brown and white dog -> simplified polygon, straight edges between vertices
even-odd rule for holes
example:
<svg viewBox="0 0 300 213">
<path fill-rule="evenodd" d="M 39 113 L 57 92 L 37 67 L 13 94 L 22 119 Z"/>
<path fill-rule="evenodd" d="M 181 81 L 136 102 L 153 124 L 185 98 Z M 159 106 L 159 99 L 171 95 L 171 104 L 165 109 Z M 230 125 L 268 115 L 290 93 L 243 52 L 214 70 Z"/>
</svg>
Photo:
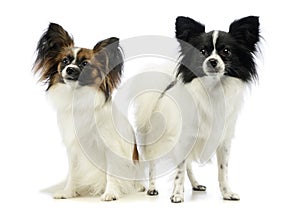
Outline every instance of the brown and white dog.
<svg viewBox="0 0 300 213">
<path fill-rule="evenodd" d="M 101 199 L 107 201 L 116 200 L 122 195 L 134 190 L 143 190 L 142 186 L 137 184 L 128 177 L 121 177 L 125 174 L 133 174 L 134 166 L 131 155 L 134 151 L 134 135 L 129 125 L 124 127 L 132 137 L 124 139 L 116 129 L 113 119 L 113 108 L 111 100 L 111 94 L 118 85 L 122 74 L 123 62 L 123 57 L 118 38 L 112 37 L 99 42 L 95 45 L 93 49 L 79 48 L 74 46 L 73 38 L 58 24 L 50 23 L 47 31 L 43 34 L 38 43 L 37 48 L 37 57 L 35 61 L 34 68 L 35 73 L 40 75 L 40 81 L 47 83 L 47 96 L 57 112 L 57 119 L 62 138 L 67 150 L 69 165 L 68 177 L 64 189 L 55 194 L 53 198 L 71 198 L 82 194 L 95 195 L 102 195 Z M 117 165 L 121 161 L 124 165 Z M 118 162 L 117 158 L 121 158 Z"/>
</svg>

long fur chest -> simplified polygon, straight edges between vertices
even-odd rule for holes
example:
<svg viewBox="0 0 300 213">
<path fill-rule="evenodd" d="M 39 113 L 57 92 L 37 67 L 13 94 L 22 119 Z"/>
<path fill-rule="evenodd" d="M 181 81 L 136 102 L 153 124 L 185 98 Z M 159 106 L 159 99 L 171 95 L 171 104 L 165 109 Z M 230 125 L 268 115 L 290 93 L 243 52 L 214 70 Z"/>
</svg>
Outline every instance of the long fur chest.
<svg viewBox="0 0 300 213">
<path fill-rule="evenodd" d="M 106 101 L 104 94 L 90 87 L 71 88 L 67 85 L 59 83 L 56 87 L 48 91 L 48 96 L 52 104 L 57 112 L 58 124 L 64 143 L 69 151 L 70 149 L 73 154 L 79 156 L 79 162 L 86 168 L 98 166 L 101 170 L 106 170 L 111 161 L 118 159 L 124 168 L 132 165 L 131 155 L 133 150 L 134 136 L 132 128 L 126 118 L 119 112 L 117 107 L 113 107 L 111 100 Z M 121 174 L 128 173 L 125 169 L 119 169 Z M 90 166 L 85 165 L 89 162 Z M 90 168 L 90 171 L 94 170 Z"/>
<path fill-rule="evenodd" d="M 185 86 L 187 88 L 194 100 L 194 105 L 195 103 L 197 111 L 194 116 L 198 117 L 198 131 L 194 133 L 195 145 L 191 154 L 191 158 L 202 163 L 206 162 L 212 156 L 219 145 L 232 138 L 234 134 L 235 126 L 238 114 L 242 106 L 244 92 L 247 85 L 238 79 L 229 77 L 216 78 L 206 77 L 198 78 Z"/>
<path fill-rule="evenodd" d="M 194 102 L 197 106 L 198 112 L 200 116 L 201 120 L 210 123 L 216 120 L 220 121 L 222 119 L 226 123 L 230 122 L 232 117 L 236 117 L 242 105 L 243 101 L 243 95 L 245 91 L 246 86 L 243 82 L 235 78 L 227 77 L 213 79 L 210 77 L 204 77 L 196 79 L 185 86 L 189 91 L 194 100 Z"/>
<path fill-rule="evenodd" d="M 77 89 L 72 88 L 65 84 L 58 84 L 53 87 L 48 91 L 47 95 L 50 102 L 56 110 L 57 114 L 57 120 L 60 131 L 64 142 L 67 147 L 71 145 L 75 142 L 80 138 L 89 137 L 89 138 L 93 137 L 93 133 L 97 133 L 96 129 L 97 127 L 97 116 L 100 116 L 105 113 L 103 109 L 104 104 L 105 100 L 99 92 L 92 88 L 84 87 Z"/>
<path fill-rule="evenodd" d="M 94 195 L 102 192 L 105 188 L 106 178 L 105 174 L 95 166 L 85 153 L 87 151 L 86 147 L 94 145 L 95 146 L 99 137 L 97 133 L 97 126 L 94 117 L 99 111 L 101 116 L 101 109 L 103 106 L 105 98 L 101 102 L 101 94 L 97 93 L 97 91 L 91 88 L 86 87 L 86 88 L 75 89 L 65 84 L 58 84 L 48 90 L 47 96 L 57 113 L 57 119 L 58 125 L 62 138 L 63 142 L 66 146 L 71 169 L 73 170 L 73 177 L 74 183 L 78 188 L 79 192 L 84 194 L 86 193 Z M 102 153 L 98 153 L 101 155 L 101 160 L 105 160 Z"/>
</svg>

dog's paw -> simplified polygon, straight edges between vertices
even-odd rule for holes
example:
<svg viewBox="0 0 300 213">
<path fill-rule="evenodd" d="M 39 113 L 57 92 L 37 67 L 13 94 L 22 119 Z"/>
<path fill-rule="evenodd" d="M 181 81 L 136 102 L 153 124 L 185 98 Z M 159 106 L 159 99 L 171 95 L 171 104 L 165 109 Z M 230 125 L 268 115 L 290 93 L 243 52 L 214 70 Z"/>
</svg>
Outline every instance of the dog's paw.
<svg viewBox="0 0 300 213">
<path fill-rule="evenodd" d="M 79 195 L 74 191 L 70 191 L 62 190 L 57 192 L 53 195 L 54 200 L 55 199 L 65 199 L 77 197 Z"/>
<path fill-rule="evenodd" d="M 200 185 L 196 185 L 198 186 L 194 186 L 192 189 L 195 191 L 206 191 L 206 186 Z"/>
<path fill-rule="evenodd" d="M 137 183 L 135 187 L 137 191 L 138 192 L 145 192 L 146 190 L 146 189 L 142 184 L 138 183 L 138 185 Z"/>
<path fill-rule="evenodd" d="M 116 194 L 110 193 L 103 193 L 105 194 L 101 195 L 101 200 L 104 201 L 114 201 L 118 199 L 118 196 Z"/>
<path fill-rule="evenodd" d="M 157 196 L 159 194 L 158 191 L 159 190 L 153 189 L 150 190 L 150 188 L 147 192 L 147 195 L 152 196 Z"/>
<path fill-rule="evenodd" d="M 225 200 L 236 201 L 240 200 L 240 199 L 239 195 L 231 192 L 227 192 L 223 194 L 223 199 Z"/>
<path fill-rule="evenodd" d="M 184 198 L 183 195 L 179 194 L 175 194 L 170 197 L 172 203 L 180 203 L 184 202 Z"/>
</svg>

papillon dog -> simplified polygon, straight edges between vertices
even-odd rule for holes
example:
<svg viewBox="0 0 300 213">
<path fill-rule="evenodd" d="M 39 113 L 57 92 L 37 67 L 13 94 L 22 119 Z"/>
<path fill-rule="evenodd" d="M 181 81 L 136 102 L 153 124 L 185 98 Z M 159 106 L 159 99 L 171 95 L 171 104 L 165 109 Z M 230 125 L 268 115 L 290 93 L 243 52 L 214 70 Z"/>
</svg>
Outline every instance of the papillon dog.
<svg viewBox="0 0 300 213">
<path fill-rule="evenodd" d="M 143 190 L 143 186 L 123 176 L 118 171 L 124 170 L 124 174 L 133 172 L 134 164 L 131 165 L 134 151 L 134 134 L 130 133 L 131 138 L 124 139 L 115 128 L 113 116 L 114 112 L 111 99 L 112 93 L 118 85 L 122 74 L 123 62 L 123 57 L 118 38 L 113 37 L 100 41 L 91 49 L 75 47 L 72 37 L 59 24 L 51 23 L 39 41 L 37 47 L 37 56 L 34 65 L 34 72 L 40 76 L 39 81 L 46 83 L 47 87 L 47 96 L 57 113 L 57 120 L 62 139 L 66 147 L 69 165 L 68 175 L 64 189 L 54 194 L 55 199 L 72 198 L 81 195 L 101 195 L 102 200 L 109 201 L 118 199 L 122 195 L 137 190 Z M 125 165 L 118 165 L 117 157 L 121 158 Z M 130 132 L 133 129 L 129 126 L 123 126 Z"/>
<path fill-rule="evenodd" d="M 232 191 L 228 182 L 228 164 L 231 141 L 234 135 L 237 118 L 242 106 L 244 94 L 247 88 L 258 78 L 254 56 L 257 52 L 260 39 L 259 18 L 254 16 L 250 16 L 234 21 L 230 26 L 228 32 L 215 30 L 207 33 L 204 25 L 188 17 L 176 17 L 176 37 L 180 46 L 180 54 L 175 79 L 163 92 L 147 93 L 140 95 L 135 99 L 134 120 L 134 126 L 137 137 L 138 148 L 142 159 L 150 160 L 149 173 L 149 186 L 148 195 L 157 195 L 158 191 L 155 185 L 155 169 L 159 163 L 157 159 L 171 151 L 174 157 L 182 155 L 182 159 L 177 160 L 173 192 L 171 196 L 171 202 L 179 203 L 184 201 L 184 179 L 186 170 L 193 189 L 197 191 L 205 191 L 206 187 L 198 183 L 192 169 L 192 162 L 206 163 L 216 152 L 218 165 L 218 177 L 220 190 L 224 200 L 240 200 L 239 195 Z M 149 132 L 161 131 L 158 138 L 149 137 Z M 178 93 L 181 99 L 177 99 L 175 90 L 187 91 L 186 95 Z M 158 113 L 162 116 L 164 122 L 155 122 Z M 180 105 L 186 104 L 184 110 Z M 184 99 L 189 101 L 179 101 Z M 189 116 L 189 120 L 185 119 Z"/>
</svg>

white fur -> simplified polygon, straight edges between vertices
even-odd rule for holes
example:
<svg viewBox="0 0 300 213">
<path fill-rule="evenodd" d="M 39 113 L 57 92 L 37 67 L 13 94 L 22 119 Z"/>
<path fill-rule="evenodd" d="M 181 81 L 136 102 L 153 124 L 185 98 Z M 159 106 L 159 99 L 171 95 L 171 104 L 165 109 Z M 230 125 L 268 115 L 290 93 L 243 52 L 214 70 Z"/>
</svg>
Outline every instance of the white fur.
<svg viewBox="0 0 300 213">
<path fill-rule="evenodd" d="M 199 150 L 203 150 L 212 143 L 216 145 L 212 148 L 215 150 L 221 142 L 228 139 L 229 140 L 233 137 L 237 116 L 242 105 L 245 88 L 245 84 L 239 79 L 224 76 L 220 78 L 214 77 L 210 77 L 196 78 L 190 83 L 186 85 L 187 88 L 193 96 L 198 108 L 198 115 L 201 122 L 201 126 L 198 139 L 195 144 L 195 146 L 189 157 L 201 163 L 205 163 L 210 158 L 213 153 L 212 150 L 207 153 L 199 153 Z"/>
<path fill-rule="evenodd" d="M 221 78 L 214 76 L 208 76 L 200 78 L 196 78 L 189 83 L 185 84 L 177 82 L 181 90 L 187 90 L 194 100 L 188 104 L 196 106 L 196 111 L 190 110 L 181 111 L 178 107 L 178 103 L 170 101 L 167 93 L 162 96 L 155 94 L 145 94 L 136 98 L 135 103 L 136 103 L 135 114 L 136 119 L 134 124 L 137 135 L 141 135 L 138 139 L 138 144 L 149 144 L 145 135 L 149 135 L 149 132 L 161 131 L 161 125 L 157 130 L 151 120 L 154 113 L 158 113 L 163 116 L 164 124 L 163 133 L 154 143 L 150 141 L 151 145 L 144 146 L 140 147 L 142 157 L 146 160 L 154 159 L 170 151 L 170 147 L 173 147 L 180 142 L 180 149 L 174 149 L 172 155 L 179 156 L 183 152 L 188 150 L 187 144 L 195 143 L 186 157 L 181 159 L 182 163 L 179 162 L 180 158 L 176 161 L 177 165 L 177 171 L 175 180 L 173 193 L 171 197 L 171 202 L 183 202 L 183 192 L 184 172 L 187 164 L 188 173 L 192 186 L 196 188 L 199 187 L 190 166 L 191 162 L 197 161 L 204 164 L 217 151 L 219 170 L 219 177 L 220 189 L 223 195 L 224 199 L 239 199 L 238 195 L 232 193 L 228 184 L 227 175 L 227 170 L 230 142 L 234 135 L 235 123 L 243 102 L 243 96 L 246 86 L 241 80 L 223 75 Z M 199 120 L 200 124 L 196 130 L 193 122 L 183 125 L 183 120 L 186 114 L 194 114 L 195 120 Z M 150 190 L 155 191 L 154 177 L 150 177 Z M 188 132 L 186 137 L 187 141 L 181 141 L 180 135 L 184 132 Z M 153 166 L 150 169 L 150 174 L 155 174 Z M 176 90 L 176 86 L 170 89 L 170 95 L 173 94 L 171 90 Z"/>
<path fill-rule="evenodd" d="M 218 37 L 219 31 L 215 30 L 214 32 L 213 30 L 213 45 L 215 51 L 216 48 L 216 44 Z"/>
<path fill-rule="evenodd" d="M 134 102 L 134 107 L 133 111 L 134 117 L 133 125 L 135 128 L 139 154 L 141 159 L 149 162 L 149 187 L 147 194 L 152 196 L 159 194 L 155 186 L 155 179 L 156 175 L 162 175 L 159 173 L 165 173 L 177 164 L 175 161 L 170 164 L 168 162 L 170 158 L 165 161 L 163 157 L 171 155 L 173 158 L 172 150 L 176 145 L 179 137 L 181 126 L 181 118 L 180 111 L 172 98 L 167 95 L 164 96 L 164 98 L 160 98 L 161 92 L 148 91 L 137 96 Z M 154 168 L 158 161 L 161 163 L 163 167 L 160 172 L 157 166 L 157 172 Z"/>
<path fill-rule="evenodd" d="M 212 40 L 213 46 L 214 48 L 210 56 L 206 58 L 202 66 L 203 68 L 203 70 L 207 75 L 220 77 L 224 74 L 225 66 L 224 62 L 218 54 L 216 48 L 216 43 L 219 35 L 219 31 L 213 31 Z M 209 60 L 211 60 L 212 59 L 217 60 L 217 66 L 213 69 L 211 68 Z M 219 72 L 214 72 L 217 71 Z"/>
<path fill-rule="evenodd" d="M 82 48 L 75 47 L 72 49 L 74 58 L 69 65 L 66 66 L 61 72 L 64 82 L 69 84 L 72 85 L 76 84 L 78 83 L 70 80 L 66 80 L 66 78 L 68 75 L 66 71 L 69 67 L 77 68 L 79 67 L 75 64 L 77 59 L 77 54 L 81 49 Z"/>
<path fill-rule="evenodd" d="M 111 101 L 105 102 L 105 98 L 104 93 L 95 88 L 86 86 L 82 87 L 59 83 L 52 86 L 46 94 L 57 112 L 57 119 L 62 138 L 67 150 L 69 162 L 69 171 L 67 181 L 65 188 L 54 195 L 54 198 L 69 198 L 77 196 L 79 194 L 98 195 L 102 194 L 101 199 L 107 201 L 118 199 L 122 195 L 135 190 L 136 185 L 140 190 L 143 188 L 131 180 L 124 180 L 123 177 L 117 177 L 114 170 L 124 170 L 119 174 L 132 173 L 136 170 L 131 160 L 133 145 L 124 140 L 118 133 L 114 125 L 112 115 L 112 105 Z M 92 146 L 98 145 L 100 148 L 95 149 L 95 156 L 88 155 L 84 152 L 83 145 Z M 127 160 L 126 165 L 121 167 L 111 157 L 115 154 Z M 100 161 L 104 166 L 102 168 L 98 168 L 92 160 Z M 91 117 L 88 112 L 93 112 Z M 130 139 L 134 142 L 134 137 Z"/>
</svg>

